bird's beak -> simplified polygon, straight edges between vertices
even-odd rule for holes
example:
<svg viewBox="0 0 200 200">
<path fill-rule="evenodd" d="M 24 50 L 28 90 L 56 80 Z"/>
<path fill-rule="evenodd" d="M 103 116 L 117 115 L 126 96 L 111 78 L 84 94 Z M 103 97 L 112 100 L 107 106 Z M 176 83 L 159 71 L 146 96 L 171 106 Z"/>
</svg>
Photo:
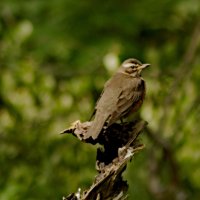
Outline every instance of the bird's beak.
<svg viewBox="0 0 200 200">
<path fill-rule="evenodd" d="M 141 70 L 150 66 L 150 64 L 143 64 L 136 69 Z"/>
</svg>

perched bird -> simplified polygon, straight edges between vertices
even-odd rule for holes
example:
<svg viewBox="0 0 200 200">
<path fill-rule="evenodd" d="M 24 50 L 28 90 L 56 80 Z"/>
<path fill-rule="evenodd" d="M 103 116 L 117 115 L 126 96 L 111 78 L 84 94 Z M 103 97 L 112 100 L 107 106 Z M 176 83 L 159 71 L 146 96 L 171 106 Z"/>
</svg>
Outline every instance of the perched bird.
<svg viewBox="0 0 200 200">
<path fill-rule="evenodd" d="M 104 126 L 107 127 L 109 126 L 118 120 L 123 118 L 130 114 L 131 112 L 135 112 L 139 109 L 143 102 L 145 95 L 145 83 L 141 75 L 141 71 L 145 68 L 151 65 L 149 64 L 142 64 L 138 59 L 131 58 L 124 61 L 121 65 L 118 71 L 108 80 L 104 86 L 104 89 L 99 99 L 96 104 L 95 110 L 93 115 L 94 119 L 91 126 L 88 131 L 87 138 L 91 137 L 94 139 L 96 139 Z"/>
</svg>

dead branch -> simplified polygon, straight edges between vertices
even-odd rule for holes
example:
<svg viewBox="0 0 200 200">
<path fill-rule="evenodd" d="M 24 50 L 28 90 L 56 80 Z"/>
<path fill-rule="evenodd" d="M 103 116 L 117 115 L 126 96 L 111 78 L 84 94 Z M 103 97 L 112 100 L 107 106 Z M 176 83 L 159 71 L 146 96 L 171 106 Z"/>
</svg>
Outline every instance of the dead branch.
<svg viewBox="0 0 200 200">
<path fill-rule="evenodd" d="M 65 133 L 72 134 L 80 140 L 87 143 L 94 144 L 100 143 L 104 148 L 97 148 L 97 154 L 96 167 L 98 174 L 90 188 L 82 192 L 79 189 L 77 193 L 72 193 L 67 197 L 63 197 L 63 200 L 123 200 L 127 198 L 127 194 L 128 186 L 127 182 L 123 180 L 122 175 L 123 171 L 126 169 L 127 163 L 131 160 L 135 153 L 139 151 L 144 148 L 144 145 L 139 142 L 138 137 L 141 132 L 147 124 L 145 121 L 140 120 L 132 122 L 119 124 L 117 122 L 106 129 L 102 131 L 98 138 L 95 140 L 91 139 L 93 138 L 83 139 L 87 137 L 87 131 L 90 126 L 92 122 L 87 122 L 81 123 L 80 121 L 76 121 L 72 126 L 72 127 L 62 132 Z"/>
</svg>

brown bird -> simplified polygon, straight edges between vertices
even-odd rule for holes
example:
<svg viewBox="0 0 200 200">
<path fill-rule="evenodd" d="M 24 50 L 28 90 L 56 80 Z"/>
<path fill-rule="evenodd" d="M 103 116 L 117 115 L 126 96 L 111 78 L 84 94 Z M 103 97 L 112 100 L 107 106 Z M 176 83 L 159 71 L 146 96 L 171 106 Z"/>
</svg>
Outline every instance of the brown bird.
<svg viewBox="0 0 200 200">
<path fill-rule="evenodd" d="M 142 104 L 145 96 L 145 83 L 141 75 L 141 71 L 147 67 L 151 64 L 142 64 L 138 59 L 131 58 L 124 61 L 118 71 L 108 80 L 104 86 L 104 89 L 99 99 L 96 104 L 95 110 L 93 115 L 94 119 L 91 126 L 88 131 L 87 138 L 90 137 L 96 139 L 104 126 L 108 127 L 109 126 L 118 120 L 128 115 L 132 112 L 136 112 Z"/>
</svg>

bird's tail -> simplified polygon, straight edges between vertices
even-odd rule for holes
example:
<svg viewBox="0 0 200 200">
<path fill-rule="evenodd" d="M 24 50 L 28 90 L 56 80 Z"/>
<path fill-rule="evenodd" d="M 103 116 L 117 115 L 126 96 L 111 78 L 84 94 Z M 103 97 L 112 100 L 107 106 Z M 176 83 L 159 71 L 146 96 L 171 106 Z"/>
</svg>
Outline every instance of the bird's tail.
<svg viewBox="0 0 200 200">
<path fill-rule="evenodd" d="M 94 139 L 96 139 L 99 135 L 99 134 L 101 131 L 107 119 L 107 116 L 105 115 L 99 115 L 96 113 L 94 120 L 92 123 L 92 124 L 88 131 L 87 136 L 88 138 L 91 137 Z"/>
</svg>

